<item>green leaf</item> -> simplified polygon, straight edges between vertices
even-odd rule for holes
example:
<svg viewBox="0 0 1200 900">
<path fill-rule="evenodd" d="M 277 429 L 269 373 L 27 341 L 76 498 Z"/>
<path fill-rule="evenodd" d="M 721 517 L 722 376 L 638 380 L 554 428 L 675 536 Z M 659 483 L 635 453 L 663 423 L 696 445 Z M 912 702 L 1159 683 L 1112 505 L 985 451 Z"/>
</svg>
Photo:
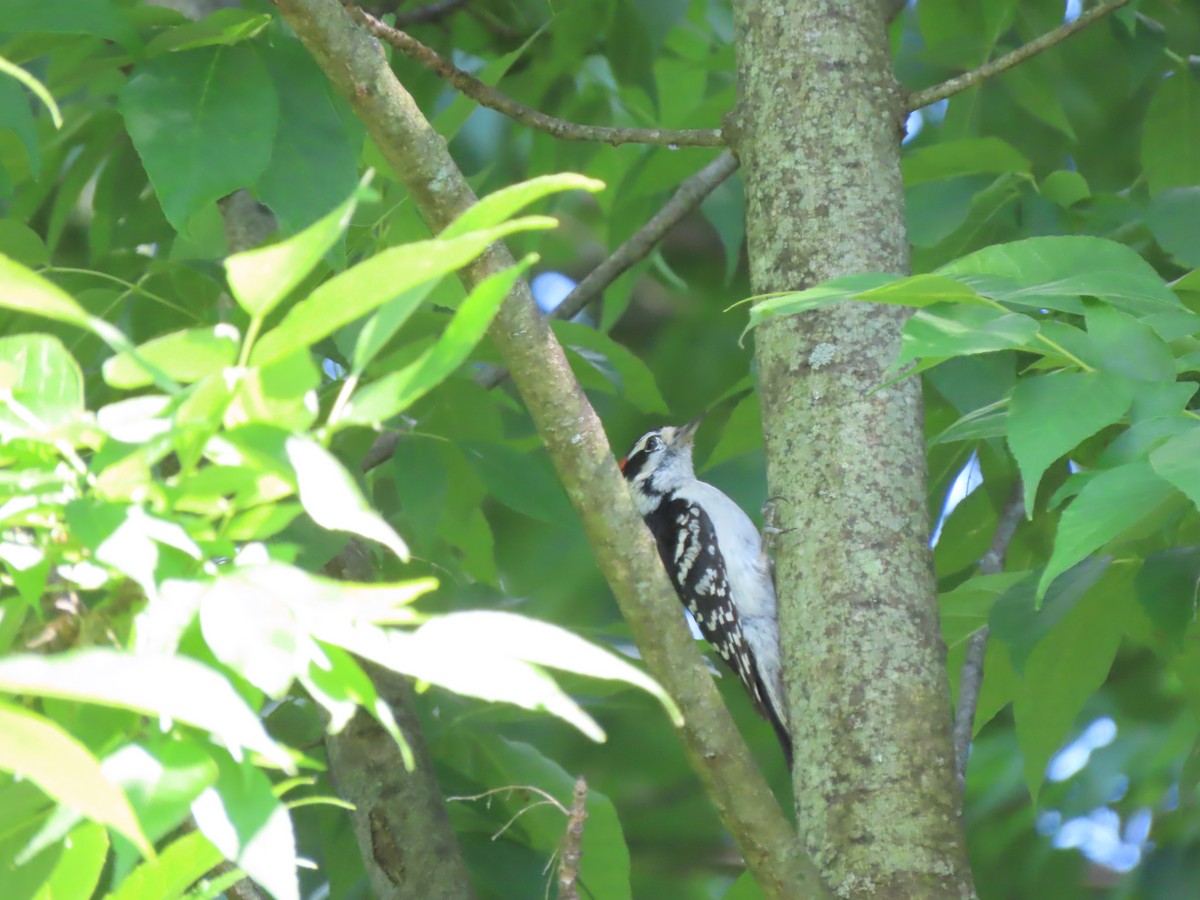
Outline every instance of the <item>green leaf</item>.
<svg viewBox="0 0 1200 900">
<path fill-rule="evenodd" d="M 208 47 L 160 56 L 139 65 L 119 95 L 119 107 L 165 215 L 178 232 L 185 233 L 189 221 L 198 211 L 225 195 L 254 183 L 270 160 L 279 111 L 278 97 L 265 67 L 251 46 L 240 45 Z"/>
<path fill-rule="evenodd" d="M 7 439 L 18 436 L 50 436 L 59 429 L 78 419 L 83 413 L 83 375 L 76 361 L 58 338 L 47 335 L 32 333 L 0 338 L 0 435 Z"/>
<path fill-rule="evenodd" d="M 603 182 L 581 175 L 569 172 L 537 177 L 499 190 L 478 201 L 462 213 L 442 231 L 438 239 L 445 240 L 494 227 L 508 220 L 526 206 L 550 194 L 571 190 L 583 190 L 593 193 L 603 190 L 605 186 Z"/>
<path fill-rule="evenodd" d="M 902 334 L 900 355 L 895 365 L 899 367 L 917 358 L 941 358 L 976 354 L 1026 346 L 1040 330 L 1037 321 L 1025 315 L 963 304 L 942 304 L 917 311 L 905 324 Z"/>
<path fill-rule="evenodd" d="M 1069 208 L 1092 195 L 1085 178 L 1076 171 L 1066 170 L 1056 170 L 1045 177 L 1038 188 L 1042 195 L 1056 204 L 1064 208 Z"/>
<path fill-rule="evenodd" d="M 616 373 L 622 394 L 626 400 L 645 413 L 667 415 L 669 411 L 651 370 L 640 358 L 607 335 L 589 326 L 579 323 L 557 320 L 552 323 L 552 329 L 563 345 L 600 354 Z"/>
<path fill-rule="evenodd" d="M 1200 218 L 1200 185 L 1164 190 L 1154 197 L 1151 203 L 1146 222 L 1159 246 L 1187 266 L 1200 266 L 1200 230 L 1195 227 Z"/>
<path fill-rule="evenodd" d="M 1056 373 L 1045 376 L 1021 379 L 1013 392 L 1007 424 L 1009 444 L 1023 477 L 1025 509 L 1032 511 L 1041 477 L 1051 463 L 1075 449 L 1082 441 L 1122 418 L 1132 403 L 1132 391 L 1128 382 L 1121 378 L 1103 373 Z"/>
<path fill-rule="evenodd" d="M 318 413 L 317 389 L 321 386 L 321 376 L 311 353 L 306 350 L 298 350 L 260 367 L 254 365 L 245 371 L 223 417 L 226 427 L 252 422 L 272 424 L 291 431 L 305 431 L 314 423 Z"/>
<path fill-rule="evenodd" d="M 148 860 L 132 872 L 105 900 L 177 900 L 195 882 L 224 861 L 224 856 L 205 835 L 197 831 L 192 831 L 171 842 L 154 860 Z"/>
<path fill-rule="evenodd" d="M 115 650 L 96 648 L 66 652 L 55 656 L 17 655 L 0 660 L 0 690 L 10 693 L 60 698 L 116 707 L 193 725 L 218 737 L 231 751 L 244 748 L 256 751 L 284 769 L 292 771 L 291 756 L 267 735 L 255 714 L 221 674 L 187 657 L 137 656 Z"/>
<path fill-rule="evenodd" d="M 364 132 L 358 120 L 349 115 L 343 102 L 331 96 L 330 81 L 300 41 L 278 35 L 269 43 L 256 45 L 271 75 L 280 99 L 280 116 L 270 163 L 254 187 L 254 194 L 274 212 L 283 234 L 293 233 L 315 221 L 352 192 L 359 180 L 358 159 Z M 335 269 L 345 266 L 342 245 L 335 243 L 328 258 Z"/>
<path fill-rule="evenodd" d="M 112 386 L 123 389 L 134 389 L 147 386 L 154 382 L 154 376 L 138 361 L 143 359 L 178 382 L 190 384 L 234 364 L 237 355 L 239 335 L 236 329 L 226 324 L 177 331 L 151 340 L 139 346 L 135 353 L 120 353 L 106 360 L 103 366 L 104 379 Z"/>
<path fill-rule="evenodd" d="M 1030 161 L 1012 145 L 996 137 L 988 137 L 946 141 L 912 150 L 903 157 L 902 166 L 905 187 L 910 187 L 928 182 L 981 173 L 994 174 L 1030 171 Z"/>
<path fill-rule="evenodd" d="M 299 900 L 299 889 L 296 871 L 296 847 L 292 823 L 286 807 L 276 798 L 270 781 L 262 771 L 246 761 L 239 764 L 220 758 L 217 783 L 203 792 L 192 805 L 196 826 L 226 858 L 232 860 L 277 900 Z"/>
<path fill-rule="evenodd" d="M 350 532 L 383 544 L 402 560 L 408 561 L 408 550 L 402 539 L 367 502 L 351 475 L 334 456 L 310 438 L 296 435 L 288 438 L 286 444 L 287 456 L 295 470 L 300 500 L 314 523 L 328 530 Z"/>
<path fill-rule="evenodd" d="M 373 425 L 383 422 L 402 411 L 443 381 L 463 364 L 484 335 L 516 281 L 538 258 L 531 255 L 512 267 L 488 277 L 474 287 L 461 304 L 438 340 L 416 360 L 398 371 L 379 379 L 361 390 L 351 398 L 337 422 Z"/>
<path fill-rule="evenodd" d="M 1169 346 L 1143 321 L 1106 305 L 1094 305 L 1086 314 L 1087 330 L 1096 359 L 1105 371 L 1143 382 L 1174 382 L 1176 374 L 1175 359 Z"/>
<path fill-rule="evenodd" d="M 1032 651 L 1075 605 L 1081 597 L 1097 583 L 1107 570 L 1111 562 L 1110 558 L 1093 556 L 1084 560 L 1054 580 L 1040 603 L 1037 594 L 1037 572 L 1019 573 L 1021 577 L 1007 587 L 995 602 L 989 615 L 991 635 L 1009 647 L 1010 667 L 1021 674 Z"/>
<path fill-rule="evenodd" d="M 1156 474 L 1167 481 L 1190 498 L 1200 508 L 1200 428 L 1194 424 L 1188 432 L 1172 437 L 1152 451 L 1149 457 L 1150 463 Z"/>
<path fill-rule="evenodd" d="M 153 856 L 153 851 L 125 795 L 104 773 L 99 763 L 86 747 L 54 723 L 26 710 L 5 703 L 0 705 L 0 769 L 29 780 L 58 802 L 71 806 L 93 821 L 111 827 L 134 843 L 145 856 Z M 11 669 L 11 662 L 22 657 L 10 657 L 0 664 Z M 0 687 L 4 677 L 0 673 Z"/>
<path fill-rule="evenodd" d="M 1179 301 L 1153 268 L 1137 252 L 1122 244 L 1091 236 L 1046 236 L 991 246 L 961 258 L 937 270 L 937 274 L 952 278 L 993 299 L 1029 307 L 1063 309 L 1070 312 L 1082 312 L 1076 301 L 1065 305 L 1060 298 L 1086 295 L 1100 298 L 1131 312 L 1147 314 L 1180 308 Z"/>
<path fill-rule="evenodd" d="M 1038 585 L 1038 596 L 1042 596 L 1050 582 L 1058 575 L 1085 557 L 1121 535 L 1135 529 L 1156 516 L 1176 494 L 1172 485 L 1157 474 L 1148 462 L 1140 461 L 1097 473 L 1086 483 L 1064 512 L 1058 524 L 1053 551 Z"/>
<path fill-rule="evenodd" d="M 770 295 L 760 298 L 749 298 L 753 302 L 750 319 L 752 327 L 771 315 L 784 315 L 823 307 L 838 302 L 851 299 L 863 292 L 899 281 L 901 276 L 885 274 L 864 273 L 840 277 L 801 291 Z"/>
<path fill-rule="evenodd" d="M 300 233 L 276 244 L 232 255 L 225 260 L 225 268 L 232 293 L 243 309 L 253 317 L 263 318 L 312 272 L 323 256 L 337 241 L 348 226 L 359 199 L 371 179 L 368 172 L 357 190 L 334 209 Z"/>
<path fill-rule="evenodd" d="M 105 38 L 116 41 L 130 48 L 139 46 L 138 34 L 130 22 L 130 12 L 107 0 L 90 0 L 82 5 L 76 0 L 7 0 L 0 8 L 0 33 L 47 32 L 57 34 L 79 34 Z"/>
<path fill-rule="evenodd" d="M 53 871 L 33 900 L 89 900 L 94 894 L 108 856 L 109 844 L 108 834 L 100 824 L 86 823 L 74 829 L 65 838 L 63 850 Z"/>
<path fill-rule="evenodd" d="M 40 316 L 90 330 L 93 326 L 91 317 L 73 298 L 44 278 L 6 256 L 0 256 L 0 307 L 23 313 Z"/>
<path fill-rule="evenodd" d="M 485 231 L 472 232 L 450 240 L 435 239 L 387 249 L 317 287 L 310 296 L 293 307 L 278 326 L 266 335 L 255 348 L 251 358 L 251 364 L 263 365 L 292 351 L 311 346 L 344 325 L 368 313 L 417 284 L 452 273 L 474 259 L 491 243 L 511 233 L 527 230 L 553 227 L 557 222 L 543 217 L 524 217 Z"/>
<path fill-rule="evenodd" d="M 763 447 L 763 438 L 760 406 L 758 394 L 752 391 L 740 400 L 729 415 L 717 444 L 704 462 L 703 468 L 706 470 L 730 459 Z"/>
<path fill-rule="evenodd" d="M 145 52 L 149 58 L 170 51 L 177 51 L 216 45 L 230 45 L 255 38 L 270 22 L 272 17 L 265 13 L 256 13 L 241 9 L 218 9 L 198 21 L 191 21 L 161 31 L 146 45 Z"/>
<path fill-rule="evenodd" d="M 520 452 L 509 444 L 459 441 L 458 446 L 476 473 L 496 500 L 527 516 L 552 525 L 565 526 L 574 520 L 573 510 L 545 454 Z"/>
<path fill-rule="evenodd" d="M 1141 132 L 1141 156 L 1143 171 L 1153 194 L 1175 187 L 1185 187 L 1200 184 L 1200 81 L 1189 66 L 1181 65 L 1166 78 L 1160 81 L 1147 109 Z"/>
<path fill-rule="evenodd" d="M 1087 593 L 1033 651 L 1027 663 L 1023 682 L 1014 699 L 1013 709 L 1017 736 L 1024 759 L 1025 780 L 1035 802 L 1051 756 L 1060 749 L 1085 703 L 1099 689 L 1106 679 L 1122 637 L 1131 599 L 1126 585 L 1121 589 L 1094 590 Z"/>
<path fill-rule="evenodd" d="M 1134 586 L 1140 603 L 1147 616 L 1156 627 L 1160 636 L 1178 650 L 1182 650 L 1187 639 L 1188 626 L 1196 616 L 1198 583 L 1200 585 L 1200 547 L 1173 548 L 1173 549 L 1147 555 L 1134 581 Z"/>
</svg>

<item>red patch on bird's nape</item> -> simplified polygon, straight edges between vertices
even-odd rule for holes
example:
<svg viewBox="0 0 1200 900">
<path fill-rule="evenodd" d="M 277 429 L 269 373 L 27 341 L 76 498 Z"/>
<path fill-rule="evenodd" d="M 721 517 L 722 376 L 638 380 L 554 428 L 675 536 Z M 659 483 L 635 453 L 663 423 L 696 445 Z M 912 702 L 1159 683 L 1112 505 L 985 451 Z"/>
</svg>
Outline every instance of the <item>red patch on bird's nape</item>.
<svg viewBox="0 0 1200 900">
<path fill-rule="evenodd" d="M 624 472 L 628 461 L 628 457 L 624 457 L 619 460 L 619 467 L 622 472 Z"/>
</svg>

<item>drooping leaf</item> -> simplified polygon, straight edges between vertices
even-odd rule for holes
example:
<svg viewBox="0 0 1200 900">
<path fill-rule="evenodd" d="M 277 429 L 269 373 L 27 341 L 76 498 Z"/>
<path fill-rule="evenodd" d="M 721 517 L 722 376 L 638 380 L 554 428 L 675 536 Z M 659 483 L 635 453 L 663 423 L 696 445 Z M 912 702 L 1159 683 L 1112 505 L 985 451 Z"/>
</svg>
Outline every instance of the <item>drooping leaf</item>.
<svg viewBox="0 0 1200 900">
<path fill-rule="evenodd" d="M 153 856 L 153 850 L 125 795 L 104 773 L 98 760 L 79 742 L 56 724 L 29 711 L 7 704 L 0 704 L 0 769 L 30 780 L 55 800 L 75 808 L 94 821 L 113 828 L 131 840 L 145 856 Z M 11 657 L 3 663 L 8 668 L 21 657 Z"/>
<path fill-rule="evenodd" d="M 1041 377 L 1022 379 L 1014 389 L 1007 424 L 1008 442 L 1022 473 L 1025 508 L 1033 511 L 1036 493 L 1043 474 L 1051 463 L 1069 453 L 1083 441 L 1103 428 L 1119 421 L 1127 412 L 1132 401 L 1132 392 L 1128 382 L 1121 378 L 1103 373 L 1057 373 Z"/>
<path fill-rule="evenodd" d="M 60 698 L 122 708 L 196 726 L 216 736 L 233 751 L 242 748 L 256 751 L 286 770 L 292 770 L 291 757 L 267 735 L 257 717 L 222 675 L 190 658 L 130 654 L 111 649 L 95 648 L 71 651 L 51 657 L 32 655 L 14 655 L 0 661 L 0 689 L 9 693 Z"/>
<path fill-rule="evenodd" d="M 350 474 L 332 454 L 308 437 L 292 436 L 286 442 L 287 456 L 295 471 L 300 499 L 310 517 L 322 528 L 353 533 L 381 543 L 403 560 L 408 561 L 408 551 L 404 542 L 394 530 L 368 503 Z"/>
<path fill-rule="evenodd" d="M 1038 586 L 1038 597 L 1043 596 L 1049 583 L 1061 573 L 1123 533 L 1136 529 L 1159 514 L 1178 495 L 1171 483 L 1156 474 L 1149 462 L 1139 461 L 1095 474 L 1074 498 L 1061 517 L 1055 537 L 1054 548 Z"/>
<path fill-rule="evenodd" d="M 945 304 L 918 310 L 904 325 L 897 367 L 919 358 L 940 358 L 976 354 L 1026 346 L 1040 330 L 1037 321 L 1026 315 L 1004 312 L 990 308 L 960 304 Z"/>
<path fill-rule="evenodd" d="M 561 343 L 603 356 L 603 360 L 614 370 L 620 382 L 620 391 L 623 397 L 644 413 L 667 415 L 668 407 L 660 392 L 653 373 L 641 359 L 610 337 L 595 329 L 579 323 L 558 320 L 551 326 Z"/>
</svg>

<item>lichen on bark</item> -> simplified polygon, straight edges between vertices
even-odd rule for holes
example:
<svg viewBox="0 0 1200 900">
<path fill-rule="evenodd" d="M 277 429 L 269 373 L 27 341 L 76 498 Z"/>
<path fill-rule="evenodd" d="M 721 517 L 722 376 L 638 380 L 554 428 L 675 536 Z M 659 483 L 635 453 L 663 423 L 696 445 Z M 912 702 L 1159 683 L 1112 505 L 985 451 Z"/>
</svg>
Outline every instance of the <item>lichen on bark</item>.
<svg viewBox="0 0 1200 900">
<path fill-rule="evenodd" d="M 928 539 L 920 384 L 911 379 L 880 390 L 897 349 L 904 310 L 848 304 L 833 309 L 769 321 L 755 333 L 770 489 L 781 534 L 776 548 L 788 699 L 796 748 L 793 780 L 799 830 L 833 892 L 840 896 L 970 897 L 973 892 L 960 821 L 950 733 L 950 711 Z M 752 287 L 756 293 L 797 289 L 855 272 L 908 271 L 900 161 L 903 97 L 893 78 L 886 33 L 886 3 L 854 0 L 742 0 L 734 3 L 740 101 L 729 130 L 745 172 Z"/>
</svg>

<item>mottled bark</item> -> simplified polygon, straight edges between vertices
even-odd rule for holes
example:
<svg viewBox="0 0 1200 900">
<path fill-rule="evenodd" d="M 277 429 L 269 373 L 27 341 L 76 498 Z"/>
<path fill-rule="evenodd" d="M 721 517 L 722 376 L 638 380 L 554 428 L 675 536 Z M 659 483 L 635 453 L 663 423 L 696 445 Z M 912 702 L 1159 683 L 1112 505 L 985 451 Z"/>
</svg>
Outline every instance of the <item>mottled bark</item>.
<svg viewBox="0 0 1200 900">
<path fill-rule="evenodd" d="M 915 379 L 876 392 L 896 354 L 904 310 L 849 304 L 830 310 L 769 321 L 756 335 L 770 489 L 782 533 L 776 549 L 788 698 L 795 746 L 794 793 L 801 835 L 834 893 L 844 897 L 967 897 L 973 894 L 958 809 L 948 696 L 929 548 L 921 396 Z M 893 79 L 886 31 L 887 3 L 878 0 L 742 0 L 734 2 L 740 102 L 726 129 L 746 174 L 752 286 L 756 293 L 803 288 L 835 276 L 868 271 L 905 272 L 908 265 L 899 159 L 905 98 Z"/>
<path fill-rule="evenodd" d="M 372 718 L 360 709 L 343 731 L 326 739 L 330 767 L 340 796 L 356 806 L 350 816 L 375 896 L 383 900 L 468 900 L 474 896 L 466 867 L 437 782 L 413 705 L 412 688 L 401 675 L 364 663 L 381 695 L 389 705 L 415 756 L 415 770 L 406 772 L 394 739 Z"/>
</svg>

